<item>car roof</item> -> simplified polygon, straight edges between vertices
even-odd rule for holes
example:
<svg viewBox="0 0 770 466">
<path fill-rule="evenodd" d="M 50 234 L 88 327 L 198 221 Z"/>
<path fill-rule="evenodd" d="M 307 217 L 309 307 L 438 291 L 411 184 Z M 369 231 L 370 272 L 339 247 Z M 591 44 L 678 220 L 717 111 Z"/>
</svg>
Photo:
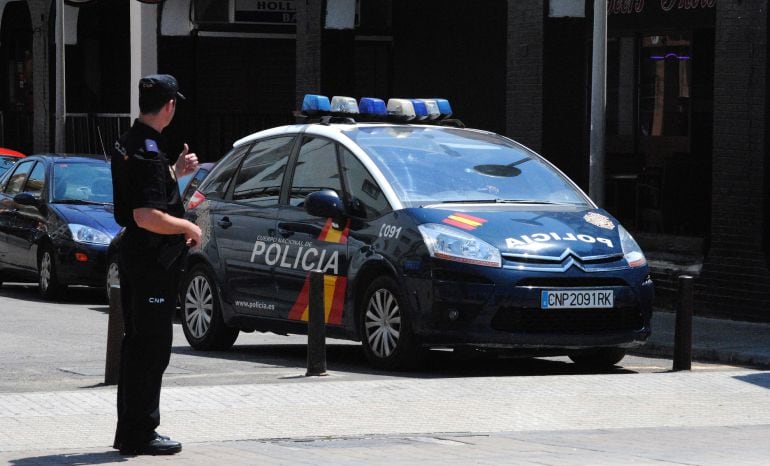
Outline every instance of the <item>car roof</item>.
<svg viewBox="0 0 770 466">
<path fill-rule="evenodd" d="M 97 161 L 106 162 L 104 156 L 92 154 L 36 154 L 28 156 L 57 162 L 64 161 L 80 163 L 81 162 L 92 162 Z"/>
<path fill-rule="evenodd" d="M 378 127 L 405 128 L 444 128 L 456 130 L 460 129 L 466 131 L 488 134 L 496 134 L 488 131 L 470 128 L 459 128 L 455 126 L 451 126 L 420 124 L 406 124 L 367 122 L 365 123 L 334 123 L 326 124 L 320 123 L 298 124 L 281 126 L 263 130 L 242 138 L 234 142 L 233 147 L 249 143 L 262 138 L 302 132 L 310 134 L 329 137 L 333 139 L 338 139 L 344 132 L 356 128 Z"/>
</svg>

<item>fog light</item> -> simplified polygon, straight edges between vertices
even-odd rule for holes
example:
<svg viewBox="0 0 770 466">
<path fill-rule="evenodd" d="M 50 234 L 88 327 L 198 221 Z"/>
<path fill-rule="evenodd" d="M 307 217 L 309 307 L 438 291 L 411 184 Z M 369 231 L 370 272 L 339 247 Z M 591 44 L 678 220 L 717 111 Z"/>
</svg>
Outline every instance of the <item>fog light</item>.
<svg viewBox="0 0 770 466">
<path fill-rule="evenodd" d="M 75 257 L 76 261 L 81 262 L 86 262 L 88 261 L 88 257 L 87 254 L 81 252 L 77 252 L 76 254 L 75 252 Z"/>
<path fill-rule="evenodd" d="M 455 309 L 450 309 L 447 315 L 450 321 L 456 321 L 459 317 L 459 311 Z"/>
</svg>

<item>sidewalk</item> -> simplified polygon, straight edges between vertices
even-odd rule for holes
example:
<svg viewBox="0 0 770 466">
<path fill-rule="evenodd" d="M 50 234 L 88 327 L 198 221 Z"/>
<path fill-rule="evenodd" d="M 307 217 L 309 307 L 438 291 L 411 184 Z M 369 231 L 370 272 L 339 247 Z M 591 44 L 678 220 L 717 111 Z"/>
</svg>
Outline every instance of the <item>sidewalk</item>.
<svg viewBox="0 0 770 466">
<path fill-rule="evenodd" d="M 708 361 L 770 369 L 770 324 L 735 321 L 693 316 L 692 354 L 693 360 Z M 634 352 L 636 354 L 672 357 L 674 348 L 675 322 L 675 312 L 655 308 L 652 320 L 652 335 L 644 346 Z"/>
<path fill-rule="evenodd" d="M 329 377 L 305 378 L 299 371 L 290 383 L 164 387 L 161 403 L 163 433 L 172 434 L 184 443 L 184 452 L 173 457 L 122 457 L 110 448 L 114 424 L 115 386 L 56 392 L 0 393 L 0 465 L 134 463 L 143 464 L 397 464 L 625 464 L 663 464 L 685 462 L 692 464 L 763 464 L 770 453 L 770 445 L 761 440 L 770 435 L 770 373 L 752 370 L 671 372 L 439 378 L 404 377 L 374 380 L 341 380 L 331 369 Z M 694 359 L 770 368 L 770 325 L 694 317 L 693 353 Z M 675 314 L 658 309 L 653 315 L 653 336 L 638 354 L 672 355 Z"/>
</svg>

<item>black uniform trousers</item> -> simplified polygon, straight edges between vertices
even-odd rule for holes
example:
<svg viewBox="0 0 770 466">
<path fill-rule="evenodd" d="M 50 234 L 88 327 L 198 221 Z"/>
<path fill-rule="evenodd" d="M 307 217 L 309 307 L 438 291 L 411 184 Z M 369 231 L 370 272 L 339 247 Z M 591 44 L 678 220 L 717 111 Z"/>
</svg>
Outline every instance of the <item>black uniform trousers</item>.
<svg viewBox="0 0 770 466">
<path fill-rule="evenodd" d="M 117 409 L 118 419 L 114 447 L 118 448 L 143 444 L 152 439 L 160 420 L 159 403 L 163 374 L 169 363 L 173 331 L 173 320 L 176 304 L 179 274 L 179 260 L 167 269 L 158 262 L 159 250 L 125 250 L 121 248 L 119 260 L 121 299 L 125 328 L 120 365 L 117 398 Z"/>
</svg>

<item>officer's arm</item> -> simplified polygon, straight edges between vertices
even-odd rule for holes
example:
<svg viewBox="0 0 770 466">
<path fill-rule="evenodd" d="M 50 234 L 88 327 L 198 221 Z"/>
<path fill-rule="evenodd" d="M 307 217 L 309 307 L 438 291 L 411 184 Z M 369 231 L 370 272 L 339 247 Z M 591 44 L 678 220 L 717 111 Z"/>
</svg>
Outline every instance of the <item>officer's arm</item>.
<svg viewBox="0 0 770 466">
<path fill-rule="evenodd" d="M 193 223 L 183 219 L 175 217 L 157 209 L 142 207 L 133 210 L 133 216 L 136 223 L 139 227 L 158 234 L 170 235 L 175 234 L 183 234 L 187 243 L 200 244 L 201 229 Z"/>
</svg>

